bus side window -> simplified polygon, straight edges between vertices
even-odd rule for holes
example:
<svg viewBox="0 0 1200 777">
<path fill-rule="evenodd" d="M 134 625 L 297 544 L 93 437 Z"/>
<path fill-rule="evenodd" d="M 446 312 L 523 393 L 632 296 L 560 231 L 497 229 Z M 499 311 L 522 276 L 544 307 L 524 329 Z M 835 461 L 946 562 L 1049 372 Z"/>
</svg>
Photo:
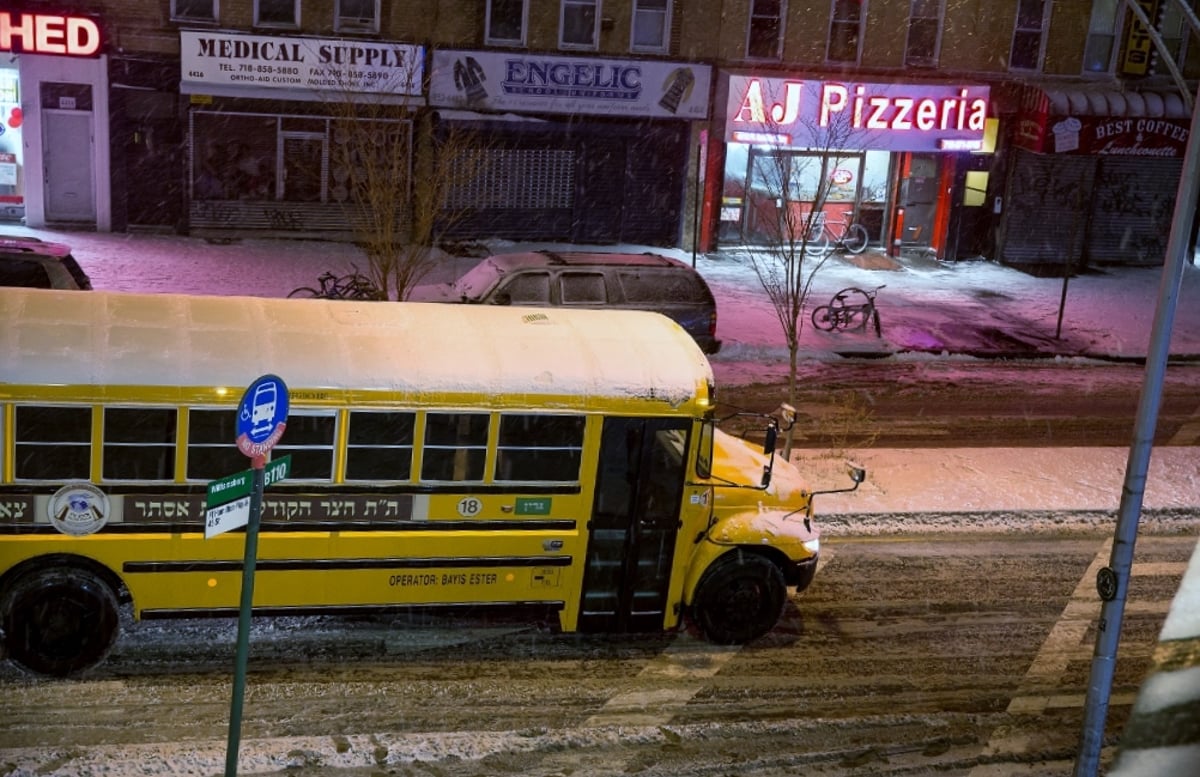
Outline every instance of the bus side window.
<svg viewBox="0 0 1200 777">
<path fill-rule="evenodd" d="M 582 415 L 506 414 L 501 416 L 498 438 L 495 481 L 541 481 L 578 482 L 581 462 L 585 419 Z"/>
<path fill-rule="evenodd" d="M 15 446 L 14 475 L 17 480 L 45 480 L 90 479 L 91 407 L 41 406 L 17 406 L 15 408 L 15 421 L 13 431 Z"/>
<path fill-rule="evenodd" d="M 279 458 L 285 455 L 292 455 L 291 470 L 288 479 L 332 481 L 333 475 L 334 450 L 336 419 L 335 411 L 292 411 L 288 415 L 285 432 L 280 442 L 273 448 L 272 457 Z"/>
<path fill-rule="evenodd" d="M 415 412 L 367 411 L 352 411 L 349 415 L 349 422 L 345 479 L 349 481 L 385 481 L 410 480 L 412 473 L 412 460 L 414 445 Z"/>
<path fill-rule="evenodd" d="M 425 436 L 422 455 L 421 481 L 483 481 L 489 425 L 489 415 L 482 413 L 448 413 L 428 412 L 426 416 Z"/>
<path fill-rule="evenodd" d="M 173 408 L 110 408 L 104 408 L 103 427 L 102 477 L 105 480 L 173 480 L 176 448 L 176 422 L 177 410 Z"/>
<path fill-rule="evenodd" d="M 204 409 L 190 408 L 188 415 L 188 430 L 186 475 L 188 480 L 215 480 L 245 469 L 247 465 L 247 459 L 232 442 L 236 439 L 236 409 Z"/>
</svg>

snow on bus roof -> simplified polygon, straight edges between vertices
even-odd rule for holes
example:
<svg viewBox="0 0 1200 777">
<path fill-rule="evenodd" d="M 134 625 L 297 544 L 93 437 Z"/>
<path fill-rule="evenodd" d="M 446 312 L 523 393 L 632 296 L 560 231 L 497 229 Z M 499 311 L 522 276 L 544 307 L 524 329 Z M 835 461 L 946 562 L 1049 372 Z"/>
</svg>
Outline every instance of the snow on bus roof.
<svg viewBox="0 0 1200 777">
<path fill-rule="evenodd" d="M 262 373 L 278 374 L 292 389 L 331 389 L 643 397 L 679 404 L 695 396 L 698 386 L 714 381 L 710 364 L 688 334 L 671 320 L 656 313 L 415 303 L 294 300 L 267 298 L 5 289 L 0 292 L 0 381 L 17 384 L 96 384 L 200 387 L 247 385 Z"/>
</svg>

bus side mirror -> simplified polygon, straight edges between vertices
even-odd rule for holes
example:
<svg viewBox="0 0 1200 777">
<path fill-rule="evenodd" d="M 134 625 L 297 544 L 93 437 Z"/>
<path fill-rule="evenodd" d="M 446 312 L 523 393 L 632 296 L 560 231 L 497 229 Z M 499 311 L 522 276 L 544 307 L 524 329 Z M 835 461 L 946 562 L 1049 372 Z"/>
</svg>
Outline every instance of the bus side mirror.
<svg viewBox="0 0 1200 777">
<path fill-rule="evenodd" d="M 770 456 L 768 463 L 764 465 L 763 470 L 760 487 L 764 489 L 768 487 L 772 476 L 778 432 L 778 426 L 776 422 L 772 420 L 768 425 L 766 429 L 763 451 L 764 455 Z"/>
</svg>

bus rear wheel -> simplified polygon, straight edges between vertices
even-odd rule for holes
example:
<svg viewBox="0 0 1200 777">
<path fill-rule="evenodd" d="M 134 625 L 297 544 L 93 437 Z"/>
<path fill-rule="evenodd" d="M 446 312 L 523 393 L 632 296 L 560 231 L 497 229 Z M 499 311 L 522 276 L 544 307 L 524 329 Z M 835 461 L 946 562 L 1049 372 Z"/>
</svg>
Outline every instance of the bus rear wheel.
<svg viewBox="0 0 1200 777">
<path fill-rule="evenodd" d="M 119 611 L 117 598 L 111 587 L 96 575 L 86 570 L 72 567 L 61 567 L 31 573 L 19 578 L 4 595 L 3 617 L 7 655 L 16 663 L 35 673 L 61 677 L 70 675 L 94 666 L 102 661 L 114 645 L 119 632 Z"/>
<path fill-rule="evenodd" d="M 777 566 L 762 556 L 738 550 L 717 562 L 706 571 L 698 586 L 692 609 L 692 617 L 708 640 L 720 644 L 739 644 L 751 641 L 770 631 L 778 622 L 786 602 L 787 590 L 783 575 Z"/>
</svg>

